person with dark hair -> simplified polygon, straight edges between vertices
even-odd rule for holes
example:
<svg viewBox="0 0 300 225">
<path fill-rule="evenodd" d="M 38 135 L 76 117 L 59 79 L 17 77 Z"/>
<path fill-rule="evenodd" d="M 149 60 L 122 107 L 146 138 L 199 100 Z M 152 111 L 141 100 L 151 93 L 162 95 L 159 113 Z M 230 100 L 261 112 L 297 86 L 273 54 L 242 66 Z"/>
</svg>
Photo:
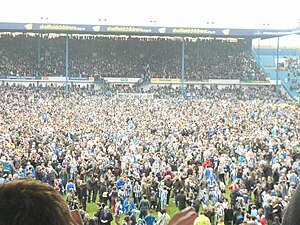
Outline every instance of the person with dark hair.
<svg viewBox="0 0 300 225">
<path fill-rule="evenodd" d="M 167 212 L 166 208 L 162 208 L 158 215 L 158 218 L 157 225 L 168 225 L 171 219 L 168 213 Z M 172 224 L 171 222 L 170 224 Z"/>
<path fill-rule="evenodd" d="M 126 198 L 123 203 L 123 206 L 124 212 L 126 215 L 130 215 L 132 211 L 134 208 L 134 204 L 132 200 L 131 201 L 130 196 L 126 196 Z"/>
<path fill-rule="evenodd" d="M 93 190 L 93 185 L 95 181 L 94 182 L 93 174 L 90 174 L 88 178 L 86 183 L 87 185 L 87 202 L 90 203 L 91 201 L 91 197 Z M 93 194 L 94 196 L 94 193 Z"/>
<path fill-rule="evenodd" d="M 281 225 L 280 220 L 281 219 L 277 216 L 274 218 L 274 223 L 273 221 L 272 225 Z"/>
<path fill-rule="evenodd" d="M 234 188 L 231 192 L 230 194 L 231 204 L 234 210 L 235 209 L 236 209 L 237 198 L 241 195 L 240 192 L 240 190 L 238 189 L 240 189 L 238 184 L 234 184 L 233 186 Z"/>
<path fill-rule="evenodd" d="M 192 206 L 198 215 L 199 212 L 200 206 L 200 201 L 198 197 L 197 198 L 197 193 L 194 193 L 194 198 L 192 202 Z"/>
<path fill-rule="evenodd" d="M 107 192 L 107 187 L 105 183 L 105 180 L 103 179 L 102 178 L 99 182 L 98 180 L 99 184 L 99 198 L 100 202 L 104 202 L 104 201 L 106 198 L 102 195 Z"/>
<path fill-rule="evenodd" d="M 281 200 L 281 198 L 279 198 L 275 197 L 272 201 L 271 204 L 273 207 L 273 213 L 274 219 L 277 215 L 280 219 L 280 223 L 282 220 L 283 208 Z"/>
<path fill-rule="evenodd" d="M 271 205 L 272 201 L 270 200 L 272 199 L 268 200 L 266 205 L 264 207 L 264 212 L 267 222 L 267 224 L 271 224 L 272 223 L 274 218 L 273 211 L 273 206 Z"/>
<path fill-rule="evenodd" d="M 118 191 L 116 187 L 117 186 L 113 186 L 111 189 L 110 193 L 109 194 L 110 199 L 111 203 L 111 209 L 114 214 L 116 209 L 116 204 L 118 196 Z"/>
<path fill-rule="evenodd" d="M 153 216 L 153 211 L 151 210 L 149 210 L 148 214 L 144 219 L 145 223 L 147 224 L 145 225 L 154 225 L 152 224 L 156 223 L 156 219 L 154 215 Z"/>
<path fill-rule="evenodd" d="M 174 196 L 175 204 L 178 208 L 178 203 L 177 196 L 180 192 L 180 190 L 181 190 L 183 186 L 181 180 L 180 180 L 178 175 L 177 174 L 174 178 L 173 185 Z"/>
<path fill-rule="evenodd" d="M 126 215 L 123 220 L 122 223 L 122 225 L 130 225 L 130 219 L 129 215 Z"/>
<path fill-rule="evenodd" d="M 263 200 L 262 195 L 263 191 L 262 187 L 260 183 L 257 183 L 255 189 L 253 190 L 254 196 L 254 201 L 257 208 L 261 208 L 262 206 L 262 202 Z"/>
<path fill-rule="evenodd" d="M 99 224 L 100 222 L 100 216 L 104 209 L 105 205 L 102 204 L 104 203 L 98 202 L 97 201 L 97 206 L 98 208 L 96 212 L 96 217 L 98 218 Z"/>
<path fill-rule="evenodd" d="M 167 189 L 167 206 L 169 205 L 169 201 L 171 196 L 171 191 L 173 183 L 173 181 L 171 179 L 171 175 L 166 175 L 164 178 L 164 182 Z M 150 193 L 149 197 L 151 195 Z"/>
<path fill-rule="evenodd" d="M 66 168 L 63 167 L 59 173 L 59 179 L 61 180 L 62 190 L 64 194 L 65 192 L 65 188 L 67 183 L 68 177 L 68 175 L 66 171 Z"/>
<path fill-rule="evenodd" d="M 16 180 L 0 185 L 0 225 L 64 225 L 75 224 L 71 216 L 67 205 L 61 195 L 49 185 L 32 179 L 19 179 L 21 180 Z"/>
<path fill-rule="evenodd" d="M 66 192 L 68 193 L 70 190 L 71 189 L 73 189 L 74 193 L 76 192 L 76 188 L 75 190 L 76 186 L 75 184 L 74 184 L 72 179 L 70 179 L 67 183 L 65 187 Z"/>
<path fill-rule="evenodd" d="M 77 193 L 78 195 L 78 199 L 84 211 L 86 211 L 86 207 L 87 193 L 87 187 L 86 183 L 82 180 L 79 180 L 78 183 Z"/>
<path fill-rule="evenodd" d="M 89 225 L 98 225 L 99 223 L 99 218 L 97 216 L 97 212 L 95 212 L 94 211 L 93 216 L 90 220 L 91 224 Z"/>
<path fill-rule="evenodd" d="M 233 219 L 233 212 L 234 214 L 231 204 L 228 204 L 226 208 L 224 210 L 224 221 L 225 225 L 232 225 Z"/>
<path fill-rule="evenodd" d="M 182 209 L 186 208 L 187 198 L 185 194 L 183 189 L 182 189 L 177 196 L 178 206 L 179 210 L 184 210 Z"/>
<path fill-rule="evenodd" d="M 236 225 L 242 224 L 242 223 L 244 220 L 244 213 L 241 207 L 239 207 L 234 211 L 233 216 L 233 224 Z"/>
<path fill-rule="evenodd" d="M 140 202 L 139 207 L 138 207 L 140 211 L 140 215 L 139 218 L 143 219 L 147 214 L 147 213 L 150 208 L 150 204 L 148 200 L 146 195 L 144 195 L 142 200 Z"/>
</svg>

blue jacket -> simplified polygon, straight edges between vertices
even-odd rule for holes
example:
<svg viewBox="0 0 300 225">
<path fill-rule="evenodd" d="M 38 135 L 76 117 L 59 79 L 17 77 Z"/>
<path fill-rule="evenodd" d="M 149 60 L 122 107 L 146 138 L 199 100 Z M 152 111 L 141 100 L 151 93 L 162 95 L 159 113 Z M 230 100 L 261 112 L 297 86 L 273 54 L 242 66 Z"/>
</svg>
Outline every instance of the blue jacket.
<svg viewBox="0 0 300 225">
<path fill-rule="evenodd" d="M 126 215 L 130 215 L 132 210 L 133 208 L 134 210 L 134 203 L 131 199 L 129 200 L 125 199 L 123 205 L 124 212 Z"/>
<path fill-rule="evenodd" d="M 152 225 L 155 224 L 153 223 L 157 221 L 156 220 L 155 216 L 151 215 L 147 215 L 144 219 L 144 220 L 146 223 L 146 225 Z"/>
<path fill-rule="evenodd" d="M 124 179 L 123 181 L 119 180 L 116 182 L 116 187 L 119 189 L 121 189 L 122 185 L 123 187 L 125 183 Z"/>
</svg>

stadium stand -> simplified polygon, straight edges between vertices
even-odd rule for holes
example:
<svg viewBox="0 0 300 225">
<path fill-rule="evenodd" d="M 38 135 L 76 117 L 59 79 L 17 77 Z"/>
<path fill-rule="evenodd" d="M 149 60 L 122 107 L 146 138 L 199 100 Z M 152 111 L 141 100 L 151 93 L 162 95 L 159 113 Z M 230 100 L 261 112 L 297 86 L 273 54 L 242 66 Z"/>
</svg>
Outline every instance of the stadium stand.
<svg viewBox="0 0 300 225">
<path fill-rule="evenodd" d="M 161 78 L 179 78 L 181 75 L 181 42 L 174 40 L 168 40 L 157 38 L 153 39 L 109 37 L 92 37 L 72 36 L 69 42 L 69 72 L 70 76 L 79 77 L 92 77 L 99 74 L 103 77 L 137 77 L 142 78 L 147 76 Z M 236 42 L 229 42 L 217 40 L 211 41 L 186 42 L 185 65 L 185 75 L 186 79 L 202 80 L 212 78 L 252 80 L 264 80 L 265 76 L 253 57 L 244 40 Z M 9 35 L 5 34 L 0 37 L 1 51 L 0 74 L 14 76 L 65 76 L 65 41 L 64 37 L 52 37 L 44 34 L 42 37 L 29 35 Z"/>
<path fill-rule="evenodd" d="M 182 209 L 188 206 L 193 207 L 197 213 L 201 209 L 213 225 L 218 220 L 225 220 L 227 224 L 238 224 L 236 215 L 243 212 L 242 220 L 264 224 L 272 224 L 275 217 L 281 220 L 289 200 L 300 182 L 298 176 L 300 172 L 299 162 L 300 154 L 298 104 L 291 101 L 280 90 L 277 97 L 274 84 L 266 82 L 265 69 L 245 40 L 230 41 L 205 39 L 197 42 L 187 41 L 185 45 L 185 81 L 216 79 L 235 79 L 254 82 L 233 84 L 224 82 L 221 89 L 215 83 L 194 85 L 187 83 L 185 88 L 190 98 L 183 99 L 180 84 L 151 85 L 143 87 L 138 85 L 152 78 L 172 79 L 181 77 L 181 42 L 173 38 L 135 38 L 119 36 L 105 36 L 71 35 L 69 41 L 69 76 L 74 77 L 95 77 L 95 85 L 80 86 L 73 83 L 69 84 L 69 92 L 65 91 L 65 87 L 56 84 L 37 85 L 41 80 L 28 80 L 33 83 L 27 87 L 21 81 L 10 86 L 6 80 L 2 81 L 0 91 L 0 184 L 23 178 L 33 178 L 49 184 L 65 197 L 70 210 L 79 209 L 86 224 L 101 220 L 101 213 L 104 206 L 109 207 L 118 225 L 121 217 L 126 218 L 150 209 L 159 212 Z M 47 35 L 19 35 L 3 34 L 0 39 L 0 75 L 12 77 L 34 77 L 65 76 L 65 37 Z M 298 60 L 290 57 L 281 72 L 283 81 L 291 85 L 289 91 L 296 91 L 298 87 L 297 74 Z M 135 85 L 108 85 L 102 77 L 124 77 L 143 78 Z M 141 198 L 149 204 L 145 209 L 140 205 Z M 100 90 L 95 88 L 97 82 L 104 84 Z"/>
<path fill-rule="evenodd" d="M 282 85 L 289 95 L 294 99 L 299 99 L 300 95 L 299 93 L 300 83 L 300 78 L 299 76 L 300 72 L 298 51 L 295 49 L 279 49 L 278 60 L 279 60 L 278 69 L 278 78 L 281 82 Z M 270 79 L 275 80 L 277 75 L 276 71 L 277 53 L 277 49 L 265 48 L 259 49 L 253 49 L 253 54 L 258 63 L 261 67 L 264 72 Z"/>
</svg>

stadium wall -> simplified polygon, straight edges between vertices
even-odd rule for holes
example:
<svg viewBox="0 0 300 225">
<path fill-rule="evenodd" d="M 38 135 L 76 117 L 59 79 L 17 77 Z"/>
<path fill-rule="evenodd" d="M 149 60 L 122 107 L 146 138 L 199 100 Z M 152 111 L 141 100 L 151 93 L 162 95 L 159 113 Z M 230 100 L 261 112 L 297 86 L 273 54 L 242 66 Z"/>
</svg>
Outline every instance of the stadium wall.
<svg viewBox="0 0 300 225">
<path fill-rule="evenodd" d="M 184 84 L 185 86 L 190 85 L 192 85 L 200 87 L 205 86 L 209 87 L 213 85 L 216 86 L 220 87 L 239 86 L 269 86 L 276 85 L 276 81 L 275 80 L 265 81 L 246 81 L 228 80 L 210 80 L 208 81 L 193 81 L 185 82 Z M 65 84 L 65 80 L 63 81 L 50 81 L 34 80 L 14 79 L 0 79 L 1 84 L 5 84 L 7 83 L 11 85 L 14 84 L 20 84 L 26 86 L 30 86 L 28 85 L 33 84 L 37 86 L 40 85 L 44 86 L 54 84 L 52 85 L 64 86 Z M 146 87 L 157 86 L 164 86 L 171 85 L 174 87 L 181 87 L 181 83 L 163 82 L 159 83 L 148 83 Z M 96 83 L 93 81 L 68 80 L 69 84 L 80 85 L 85 86 L 90 85 Z M 112 84 L 127 85 L 131 85 L 131 83 L 119 83 L 117 82 Z M 279 81 L 279 85 L 281 85 L 281 81 Z"/>
<path fill-rule="evenodd" d="M 254 52 L 255 51 L 257 55 L 265 55 L 276 56 L 277 54 L 277 48 L 254 48 Z M 282 56 L 299 56 L 300 54 L 300 52 L 297 51 L 297 49 L 290 49 L 280 48 L 279 51 L 279 55 Z"/>
<path fill-rule="evenodd" d="M 54 84 L 59 86 L 63 86 L 66 82 L 66 78 L 64 77 L 25 77 L 5 76 L 0 76 L 0 80 L 2 83 L 15 84 L 13 83 L 21 84 L 25 86 L 29 86 L 29 84 L 34 84 L 38 86 L 40 85 L 42 86 Z M 107 77 L 103 79 L 109 84 L 114 84 L 121 85 L 126 84 L 131 86 L 138 82 L 142 78 L 121 78 L 123 77 L 115 78 L 111 78 Z M 85 86 L 96 83 L 93 77 L 70 77 L 67 81 L 71 84 Z"/>
<path fill-rule="evenodd" d="M 54 85 L 61 86 L 65 86 L 66 80 L 62 81 L 51 81 L 37 80 L 33 80 L 15 79 L 0 79 L 1 84 L 7 84 L 11 85 L 15 84 L 19 84 L 27 87 L 27 86 L 35 84 L 33 85 L 37 86 L 47 86 Z M 76 85 L 85 86 L 89 85 L 94 84 L 94 81 L 77 81 L 69 80 L 69 85 Z"/>
</svg>

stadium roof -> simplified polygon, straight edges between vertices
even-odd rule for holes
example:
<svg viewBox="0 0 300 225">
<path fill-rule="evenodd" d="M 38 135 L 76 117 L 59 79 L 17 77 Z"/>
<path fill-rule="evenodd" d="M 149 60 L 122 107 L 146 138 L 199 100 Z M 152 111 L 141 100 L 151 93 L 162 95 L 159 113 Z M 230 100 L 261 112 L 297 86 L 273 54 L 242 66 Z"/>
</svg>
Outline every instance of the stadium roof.
<svg viewBox="0 0 300 225">
<path fill-rule="evenodd" d="M 219 0 L 202 1 L 196 0 L 175 1 L 165 0 L 166 1 L 153 0 L 148 2 L 137 0 L 112 0 L 108 1 L 98 0 L 88 0 L 81 2 L 54 0 L 50 1 L 42 0 L 38 1 L 30 0 L 25 1 L 15 0 L 6 1 L 1 4 L 0 25 L 0 30 L 5 31 L 59 32 L 103 34 L 127 34 L 189 36 L 239 36 L 264 37 L 266 38 L 299 33 L 298 25 L 298 7 L 295 6 L 295 0 L 287 0 L 282 4 L 278 4 L 270 0 L 261 1 L 255 0 L 245 3 L 244 1 L 232 0 L 223 1 Z"/>
<path fill-rule="evenodd" d="M 120 34 L 151 35 L 157 35 L 164 36 L 162 35 L 173 36 L 189 36 L 196 37 L 194 36 L 209 37 L 245 37 L 258 38 L 256 37 L 266 38 L 296 34 L 300 34 L 300 28 L 292 29 L 246 29 L 214 28 L 190 27 L 170 27 L 148 26 L 137 26 L 115 25 L 99 25 L 95 24 L 91 25 L 79 24 L 66 24 L 38 23 L 5 23 L 1 22 L 0 25 L 0 31 L 25 32 L 39 32 L 44 33 L 48 32 L 59 33 L 75 33 L 100 34 Z"/>
</svg>

